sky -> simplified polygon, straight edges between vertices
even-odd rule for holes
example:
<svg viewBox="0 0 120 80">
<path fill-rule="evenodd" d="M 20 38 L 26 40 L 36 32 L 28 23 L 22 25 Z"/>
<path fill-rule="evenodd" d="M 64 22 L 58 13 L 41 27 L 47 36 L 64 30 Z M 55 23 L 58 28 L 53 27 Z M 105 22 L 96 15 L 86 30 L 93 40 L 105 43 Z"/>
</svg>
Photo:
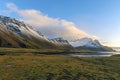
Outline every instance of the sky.
<svg viewBox="0 0 120 80">
<path fill-rule="evenodd" d="M 56 37 L 61 36 L 59 37 L 64 37 L 67 39 L 77 39 L 85 36 L 90 37 L 99 38 L 105 44 L 109 44 L 115 46 L 120 46 L 120 36 L 119 38 L 120 30 L 120 0 L 35 0 L 0 0 L 0 15 L 8 16 L 22 20 L 34 26 L 35 26 L 36 29 L 38 29 L 44 34 L 49 37 Z M 55 33 L 57 32 L 58 34 Z"/>
</svg>

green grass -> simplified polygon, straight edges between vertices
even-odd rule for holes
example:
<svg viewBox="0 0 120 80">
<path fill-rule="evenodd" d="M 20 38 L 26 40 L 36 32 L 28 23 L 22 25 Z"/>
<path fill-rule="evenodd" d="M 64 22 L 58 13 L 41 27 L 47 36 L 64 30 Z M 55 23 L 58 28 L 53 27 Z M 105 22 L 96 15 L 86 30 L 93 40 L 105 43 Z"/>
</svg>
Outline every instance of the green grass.
<svg viewBox="0 0 120 80">
<path fill-rule="evenodd" d="M 120 80 L 120 58 L 119 54 L 118 56 L 99 58 L 85 58 L 71 57 L 63 56 L 45 55 L 34 55 L 30 53 L 26 53 L 28 54 L 16 55 L 6 55 L 0 56 L 0 80 Z"/>
<path fill-rule="evenodd" d="M 12 54 L 10 53 L 14 54 L 19 53 L 21 54 L 26 53 L 30 53 L 43 54 L 58 54 L 59 52 L 59 54 L 63 53 L 61 54 L 65 53 L 66 54 L 71 52 L 72 53 L 77 53 L 75 52 L 80 53 L 82 52 L 83 54 L 83 52 L 86 53 L 90 52 L 88 53 L 95 52 L 97 51 L 84 50 L 80 50 L 72 49 L 74 50 L 60 49 L 36 49 L 22 48 L 10 48 L 0 47 L 0 54 Z"/>
</svg>

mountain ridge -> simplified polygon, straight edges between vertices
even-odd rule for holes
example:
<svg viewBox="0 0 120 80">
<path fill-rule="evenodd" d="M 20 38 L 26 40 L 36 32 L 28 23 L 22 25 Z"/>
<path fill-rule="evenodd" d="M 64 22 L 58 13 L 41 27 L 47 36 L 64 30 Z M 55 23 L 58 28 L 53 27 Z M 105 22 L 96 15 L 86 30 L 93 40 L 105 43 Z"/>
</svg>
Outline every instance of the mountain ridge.
<svg viewBox="0 0 120 80">
<path fill-rule="evenodd" d="M 57 49 L 68 49 L 66 50 L 75 49 L 79 49 L 79 47 L 82 48 L 86 48 L 86 47 L 91 49 L 92 48 L 100 48 L 100 49 L 104 47 L 99 43 L 99 41 L 97 40 L 93 40 L 90 38 L 83 38 L 78 40 L 74 42 L 70 42 L 67 40 L 62 39 L 64 38 L 59 38 L 49 39 L 46 37 L 40 32 L 33 29 L 32 26 L 31 26 L 27 24 L 22 21 L 16 20 L 16 19 L 4 16 L 0 16 L 0 47 L 11 47 L 20 48 L 18 47 L 27 48 L 43 48 L 48 49 L 46 48 Z M 86 44 L 82 45 L 82 43 L 85 43 L 86 41 Z M 79 46 L 75 46 L 76 43 Z"/>
<path fill-rule="evenodd" d="M 0 16 L 0 36 L 1 34 L 0 38 L 1 46 L 3 45 L 3 48 L 5 45 L 5 48 L 8 44 L 8 47 L 20 47 L 18 46 L 22 47 L 26 47 L 31 48 L 29 47 L 33 48 L 31 47 L 38 48 L 44 48 L 42 47 L 49 48 L 56 48 L 58 47 L 53 43 L 51 42 L 53 41 L 48 40 L 46 37 L 34 30 L 33 30 L 31 26 L 27 25 L 23 22 L 21 22 L 15 19 L 11 19 L 10 17 Z M 4 43 L 5 40 L 7 43 L 6 45 L 2 44 Z M 62 48 L 64 46 L 60 46 L 57 48 Z M 14 44 L 12 43 L 11 42 L 11 41 L 15 43 Z M 15 42 L 18 41 L 19 41 L 19 43 Z M 69 44 L 69 48 L 71 47 Z M 15 36 L 14 37 L 14 38 L 11 37 Z M 2 36 L 3 35 L 5 36 Z"/>
</svg>

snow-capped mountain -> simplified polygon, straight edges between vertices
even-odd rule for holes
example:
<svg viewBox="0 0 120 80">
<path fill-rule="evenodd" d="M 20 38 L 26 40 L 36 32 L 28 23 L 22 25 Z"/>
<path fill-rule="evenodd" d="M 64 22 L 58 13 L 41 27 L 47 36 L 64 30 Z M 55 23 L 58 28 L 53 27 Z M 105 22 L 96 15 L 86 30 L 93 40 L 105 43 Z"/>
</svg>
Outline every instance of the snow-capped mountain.
<svg viewBox="0 0 120 80">
<path fill-rule="evenodd" d="M 83 46 L 86 47 L 98 48 L 102 46 L 98 40 L 94 40 L 91 38 L 86 38 L 88 37 L 80 39 L 70 42 L 70 43 L 72 46 L 77 47 Z"/>
<path fill-rule="evenodd" d="M 63 48 L 64 45 L 64 49 L 65 47 L 66 49 L 68 45 L 69 46 L 70 46 L 69 49 L 71 46 L 72 45 L 67 44 L 67 46 L 64 43 L 63 45 L 63 42 L 56 43 L 51 40 L 47 39 L 43 34 L 39 32 L 34 30 L 32 27 L 32 26 L 29 25 L 24 23 L 25 22 L 19 21 L 15 19 L 9 18 L 11 17 L 0 16 L 0 46 L 5 47 L 5 46 L 10 47 L 27 47 L 42 48 Z M 56 46 L 56 44 L 58 45 L 60 46 Z"/>
<path fill-rule="evenodd" d="M 100 51 L 113 51 L 113 49 L 109 47 L 105 46 L 104 46 L 99 42 L 100 41 L 95 39 L 84 37 L 86 38 L 82 38 L 74 41 L 68 42 L 77 49 L 83 49 L 87 50 Z"/>
<path fill-rule="evenodd" d="M 42 33 L 37 31 L 32 28 L 33 27 L 27 24 L 22 21 L 20 21 L 15 19 L 9 18 L 11 17 L 0 16 L 0 47 L 14 47 L 31 48 L 46 48 L 44 49 L 48 48 L 51 49 L 49 48 L 60 49 L 68 49 L 66 50 L 74 49 L 78 49 L 79 47 L 81 48 L 85 47 L 90 48 L 99 48 L 101 51 L 101 49 L 105 49 L 107 48 L 103 46 L 98 42 L 100 41 L 89 38 L 84 38 L 70 42 L 67 40 L 65 40 L 62 38 L 49 39 L 45 37 Z"/>
<path fill-rule="evenodd" d="M 67 40 L 65 40 L 62 38 L 53 38 L 55 39 L 50 39 L 51 43 L 52 42 L 57 46 L 62 46 L 63 48 L 66 47 L 72 47 Z"/>
<path fill-rule="evenodd" d="M 53 38 L 55 39 L 51 39 L 51 41 L 59 43 L 68 44 L 70 43 L 68 41 L 63 39 L 64 38 Z"/>
<path fill-rule="evenodd" d="M 4 27 L 4 28 L 3 32 L 4 31 L 6 26 L 7 29 L 5 30 L 10 30 L 16 34 L 21 35 L 25 35 L 29 37 L 29 36 L 33 36 L 37 38 L 43 38 L 43 36 L 42 36 L 34 30 L 33 31 L 32 27 L 27 24 L 26 24 L 23 22 L 21 22 L 15 19 L 12 19 L 8 17 L 0 16 L 0 24 L 5 25 L 0 27 Z"/>
</svg>

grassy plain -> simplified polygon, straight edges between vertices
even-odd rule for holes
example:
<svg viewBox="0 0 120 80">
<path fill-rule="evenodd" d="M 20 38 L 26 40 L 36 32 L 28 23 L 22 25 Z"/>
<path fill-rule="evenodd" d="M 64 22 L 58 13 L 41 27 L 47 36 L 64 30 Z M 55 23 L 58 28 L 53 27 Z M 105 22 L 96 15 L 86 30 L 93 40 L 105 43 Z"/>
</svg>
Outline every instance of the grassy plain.
<svg viewBox="0 0 120 80">
<path fill-rule="evenodd" d="M 66 56 L 48 55 L 40 54 L 42 55 L 37 54 L 33 54 L 34 50 L 33 50 L 30 51 L 30 48 L 28 53 L 25 53 L 29 50 L 26 50 L 26 52 L 22 49 L 23 50 L 21 50 L 19 49 L 14 51 L 18 51 L 20 50 L 21 54 L 13 54 L 9 53 L 4 55 L 0 55 L 0 80 L 120 80 L 120 57 L 119 55 L 110 57 L 99 57 L 95 58 L 91 57 L 92 58 L 88 57 L 83 58 Z M 4 51 L 11 50 L 9 49 L 2 49 L 4 48 L 0 49 L 1 52 Z M 11 51 L 7 51 L 9 52 Z M 21 52 L 22 51 L 24 52 Z"/>
</svg>

